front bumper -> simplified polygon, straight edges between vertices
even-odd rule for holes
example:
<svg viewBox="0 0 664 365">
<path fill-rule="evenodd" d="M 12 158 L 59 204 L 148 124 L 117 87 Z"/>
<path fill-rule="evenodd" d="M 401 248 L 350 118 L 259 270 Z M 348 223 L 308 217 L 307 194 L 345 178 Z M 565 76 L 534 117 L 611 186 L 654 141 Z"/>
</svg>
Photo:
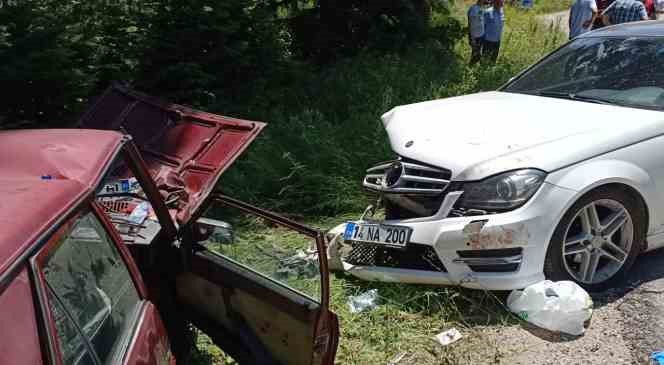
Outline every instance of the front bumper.
<svg viewBox="0 0 664 365">
<path fill-rule="evenodd" d="M 413 229 L 407 250 L 426 252 L 420 263 L 414 262 L 411 253 L 392 251 L 379 246 L 376 251 L 380 257 L 367 260 L 358 259 L 356 253 L 358 249 L 367 250 L 366 244 L 344 242 L 343 237 L 343 226 L 337 227 L 332 232 L 340 232 L 330 244 L 328 252 L 331 268 L 344 271 L 361 279 L 377 281 L 441 285 L 457 285 L 471 288 L 493 290 L 509 290 L 521 288 L 544 279 L 543 266 L 549 241 L 557 224 L 569 203 L 575 198 L 575 192 L 545 182 L 536 195 L 525 206 L 510 212 L 480 216 L 447 218 L 449 212 L 459 195 L 448 194 L 438 213 L 431 217 L 401 220 L 392 220 L 381 222 L 386 224 L 407 226 Z M 436 262 L 431 262 L 430 255 L 435 255 Z"/>
</svg>

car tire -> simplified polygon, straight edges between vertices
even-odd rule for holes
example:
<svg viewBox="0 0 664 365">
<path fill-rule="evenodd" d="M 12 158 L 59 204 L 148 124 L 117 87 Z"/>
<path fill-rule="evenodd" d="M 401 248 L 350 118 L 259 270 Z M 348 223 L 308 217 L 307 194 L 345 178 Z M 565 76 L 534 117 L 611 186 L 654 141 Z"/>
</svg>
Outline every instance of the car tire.
<svg viewBox="0 0 664 365">
<path fill-rule="evenodd" d="M 624 280 L 627 273 L 644 247 L 646 232 L 646 216 L 645 207 L 640 198 L 620 188 L 605 186 L 591 191 L 583 196 L 569 208 L 557 225 L 548 247 L 544 267 L 544 275 L 552 281 L 571 280 L 592 292 L 601 291 L 615 286 Z M 611 233 L 624 219 L 625 223 L 613 233 Z"/>
</svg>

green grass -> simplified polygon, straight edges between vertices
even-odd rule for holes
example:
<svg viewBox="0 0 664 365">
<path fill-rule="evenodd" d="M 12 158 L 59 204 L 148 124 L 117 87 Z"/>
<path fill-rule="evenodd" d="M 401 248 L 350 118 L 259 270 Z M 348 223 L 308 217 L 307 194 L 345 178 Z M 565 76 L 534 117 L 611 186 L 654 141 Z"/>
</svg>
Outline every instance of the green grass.
<svg viewBox="0 0 664 365">
<path fill-rule="evenodd" d="M 504 294 L 454 288 L 370 282 L 362 281 L 342 273 L 336 273 L 331 276 L 331 306 L 340 318 L 341 337 L 336 363 L 345 364 L 384 364 L 403 351 L 407 353 L 400 364 L 453 364 L 463 360 L 465 346 L 487 345 L 473 328 L 478 325 L 504 325 L 515 321 L 503 307 Z M 263 260 L 264 252 L 286 256 L 285 252 L 294 252 L 299 249 L 306 249 L 309 245 L 308 240 L 285 229 L 270 227 L 252 220 L 245 228 L 251 226 L 251 232 L 240 235 L 234 246 L 234 253 L 227 252 L 231 257 L 270 276 L 275 271 L 274 260 Z M 220 364 L 233 363 L 231 359 L 213 345 L 207 336 L 199 334 L 193 364 Z M 351 313 L 348 304 L 348 298 L 374 288 L 378 289 L 379 299 L 377 308 L 359 313 Z M 441 347 L 433 339 L 433 335 L 453 327 L 460 329 L 470 339 L 448 348 Z M 312 278 L 290 278 L 280 281 L 313 295 Z M 311 221 L 310 225 L 328 229 L 338 223 L 359 216 L 355 214 L 342 217 Z M 260 252 L 255 249 L 256 244 L 263 248 Z"/>
<path fill-rule="evenodd" d="M 393 157 L 379 118 L 383 113 L 399 105 L 495 89 L 524 68 L 554 49 L 565 40 L 564 35 L 540 23 L 533 12 L 507 6 L 506 11 L 506 26 L 498 63 L 494 66 L 467 67 L 470 50 L 466 40 L 462 39 L 450 50 L 434 41 L 413 45 L 402 53 L 378 54 L 367 52 L 322 68 L 313 68 L 303 65 L 299 68 L 284 70 L 283 78 L 267 83 L 255 97 L 234 109 L 224 109 L 224 113 L 268 122 L 268 127 L 243 157 L 222 178 L 222 190 L 241 198 L 278 211 L 303 215 L 332 216 L 343 212 L 363 210 L 367 203 L 358 183 L 369 165 Z M 468 5 L 459 1 L 452 11 L 461 17 Z"/>
<path fill-rule="evenodd" d="M 565 39 L 564 35 L 538 21 L 534 13 L 560 9 L 566 1 L 546 0 L 537 3 L 534 12 L 507 7 L 505 32 L 497 65 L 467 66 L 470 50 L 465 39 L 458 41 L 451 54 L 435 43 L 415 45 L 402 54 L 385 55 L 363 54 L 320 70 L 315 70 L 281 86 L 267 85 L 265 95 L 257 95 L 255 103 L 247 109 L 255 113 L 255 118 L 272 122 L 264 134 L 251 148 L 248 155 L 225 176 L 224 190 L 267 207 L 296 214 L 296 218 L 322 228 L 330 228 L 348 218 L 357 218 L 357 213 L 340 215 L 345 212 L 360 212 L 369 203 L 359 184 L 366 167 L 392 155 L 379 119 L 382 113 L 397 105 L 458 95 L 497 88 L 518 72 L 559 46 Z M 500 356 L 500 344 L 490 343 L 475 328 L 479 326 L 500 326 L 514 321 L 501 304 L 502 296 L 486 292 L 452 288 L 364 282 L 342 274 L 335 274 L 331 278 L 332 308 L 340 317 L 341 334 L 337 362 L 341 364 L 384 364 L 403 351 L 408 353 L 399 364 L 452 364 L 469 362 L 467 354 L 479 348 L 485 349 L 489 355 L 486 363 L 496 363 Z M 304 248 L 305 243 L 282 230 L 254 227 L 254 231 L 245 237 L 297 248 Z M 381 304 L 374 310 L 357 314 L 350 313 L 347 304 L 348 297 L 377 287 Z M 229 360 L 204 337 L 200 335 L 197 350 L 201 364 L 218 364 Z M 433 335 L 455 326 L 465 335 L 463 340 L 451 346 L 441 347 L 432 340 Z M 459 1 L 454 13 L 463 14 L 466 4 Z M 264 271 L 274 271 L 275 266 L 265 266 Z"/>
<path fill-rule="evenodd" d="M 551 13 L 561 11 L 569 10 L 574 0 L 536 0 L 535 3 L 534 10 L 539 13 Z"/>
</svg>

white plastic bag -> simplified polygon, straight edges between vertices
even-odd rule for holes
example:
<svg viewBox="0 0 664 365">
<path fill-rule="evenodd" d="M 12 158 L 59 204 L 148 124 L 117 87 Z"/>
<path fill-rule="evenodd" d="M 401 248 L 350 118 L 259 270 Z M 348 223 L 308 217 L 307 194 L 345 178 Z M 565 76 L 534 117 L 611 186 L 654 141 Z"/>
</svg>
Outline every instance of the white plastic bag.
<svg viewBox="0 0 664 365">
<path fill-rule="evenodd" d="M 593 303 L 588 293 L 574 282 L 568 281 L 553 282 L 546 280 L 527 287 L 523 290 L 514 290 L 507 299 L 507 304 L 510 310 L 524 320 L 537 326 L 556 332 L 562 332 L 573 335 L 582 335 L 584 331 L 584 322 L 591 318 Z"/>
</svg>

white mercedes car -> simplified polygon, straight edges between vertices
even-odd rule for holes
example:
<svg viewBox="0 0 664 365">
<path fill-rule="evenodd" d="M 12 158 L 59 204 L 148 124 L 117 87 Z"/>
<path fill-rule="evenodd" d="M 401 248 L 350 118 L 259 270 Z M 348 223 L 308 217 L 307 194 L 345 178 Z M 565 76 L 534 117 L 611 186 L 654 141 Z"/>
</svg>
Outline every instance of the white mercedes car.
<svg viewBox="0 0 664 365">
<path fill-rule="evenodd" d="M 604 289 L 624 277 L 640 253 L 664 246 L 664 23 L 643 22 L 604 28 L 574 39 L 517 76 L 499 90 L 396 107 L 381 117 L 396 159 L 369 168 L 362 184 L 378 198 L 359 220 L 339 226 L 328 234 L 331 267 L 364 279 L 394 282 L 453 285 L 496 290 L 518 289 L 545 279 L 572 280 L 592 291 Z"/>
</svg>

